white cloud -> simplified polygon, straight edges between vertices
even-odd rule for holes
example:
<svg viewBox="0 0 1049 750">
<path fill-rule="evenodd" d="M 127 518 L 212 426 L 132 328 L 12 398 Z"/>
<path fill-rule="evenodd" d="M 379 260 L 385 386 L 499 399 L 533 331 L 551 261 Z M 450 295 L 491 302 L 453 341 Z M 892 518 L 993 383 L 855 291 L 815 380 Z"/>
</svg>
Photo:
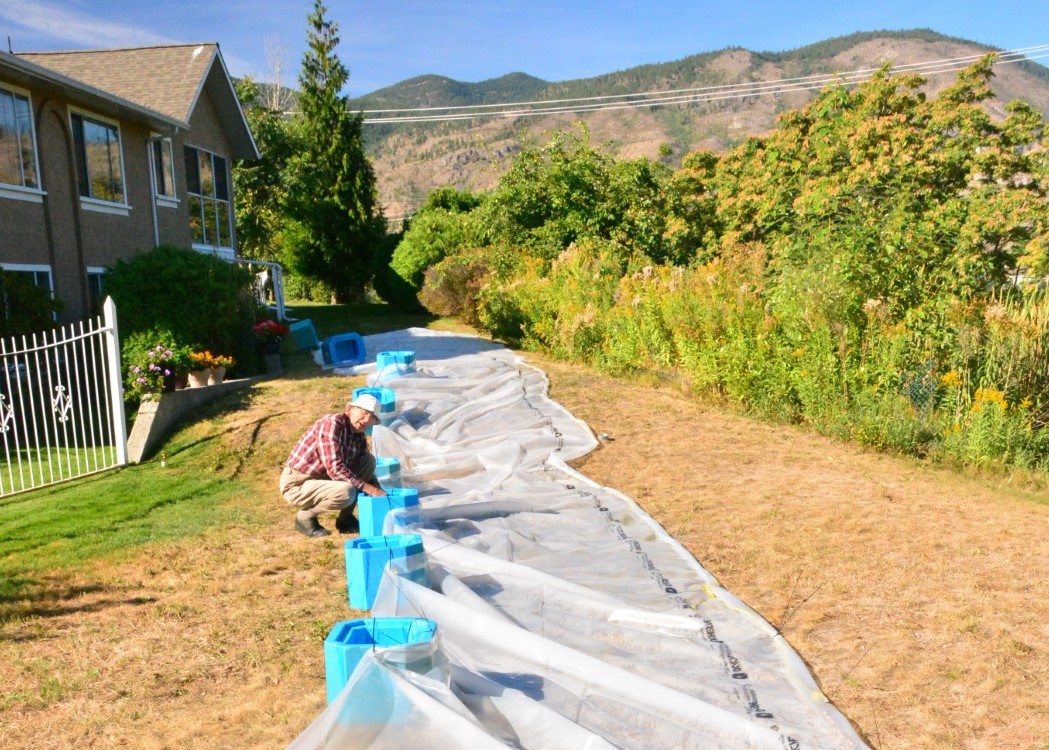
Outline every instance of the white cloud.
<svg viewBox="0 0 1049 750">
<path fill-rule="evenodd" d="M 90 48 L 172 44 L 180 41 L 156 33 L 149 29 L 105 20 L 93 12 L 80 12 L 64 8 L 57 4 L 35 0 L 4 0 L 0 5 L 0 20 L 9 23 L 16 29 L 24 29 L 35 37 L 69 43 L 73 46 Z"/>
</svg>

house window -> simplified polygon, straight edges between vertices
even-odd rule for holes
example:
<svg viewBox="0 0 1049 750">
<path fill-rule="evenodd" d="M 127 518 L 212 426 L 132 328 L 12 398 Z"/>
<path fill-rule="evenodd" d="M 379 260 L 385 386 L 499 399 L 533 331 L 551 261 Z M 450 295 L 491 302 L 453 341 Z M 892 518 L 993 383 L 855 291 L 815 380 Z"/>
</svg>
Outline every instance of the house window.
<svg viewBox="0 0 1049 750">
<path fill-rule="evenodd" d="M 0 315 L 7 322 L 20 315 L 24 316 L 28 300 L 39 296 L 39 292 L 26 296 L 30 289 L 30 285 L 47 293 L 54 300 L 54 290 L 50 266 L 46 265 L 16 264 L 1 263 L 0 268 L 7 276 L 14 277 L 15 285 L 0 284 Z M 52 312 L 50 316 L 53 320 L 57 320 L 57 312 Z"/>
<path fill-rule="evenodd" d="M 172 142 L 170 138 L 155 137 L 150 143 L 155 196 L 172 199 L 176 197 L 174 178 L 172 151 Z"/>
<path fill-rule="evenodd" d="M 185 157 L 190 224 L 193 244 L 218 249 L 232 250 L 232 217 L 228 163 L 225 158 L 203 150 L 185 146 Z"/>
<path fill-rule="evenodd" d="M 35 136 L 28 96 L 9 90 L 0 88 L 0 183 L 24 188 L 39 189 Z"/>
<path fill-rule="evenodd" d="M 79 113 L 72 113 L 71 120 L 78 176 L 79 192 L 82 197 L 112 203 L 125 204 L 124 183 L 120 139 L 117 125 L 100 121 Z"/>
<path fill-rule="evenodd" d="M 35 286 L 45 289 L 53 298 L 54 292 L 52 281 L 50 266 L 44 265 L 12 264 L 0 264 L 0 268 L 8 273 L 23 276 Z"/>
<path fill-rule="evenodd" d="M 105 269 L 100 267 L 87 267 L 86 274 L 89 298 L 89 308 L 93 314 L 98 314 L 101 310 L 101 303 L 104 298 L 105 285 L 104 283 Z"/>
</svg>

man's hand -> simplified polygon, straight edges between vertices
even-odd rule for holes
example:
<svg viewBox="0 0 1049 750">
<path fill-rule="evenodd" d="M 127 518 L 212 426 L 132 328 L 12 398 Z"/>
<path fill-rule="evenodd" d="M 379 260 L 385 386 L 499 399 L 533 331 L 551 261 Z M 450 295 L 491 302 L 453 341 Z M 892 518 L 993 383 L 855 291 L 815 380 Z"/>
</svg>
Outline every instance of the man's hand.
<svg viewBox="0 0 1049 750">
<path fill-rule="evenodd" d="M 363 491 L 370 496 L 386 496 L 387 494 L 381 486 L 365 483 L 362 487 Z"/>
</svg>

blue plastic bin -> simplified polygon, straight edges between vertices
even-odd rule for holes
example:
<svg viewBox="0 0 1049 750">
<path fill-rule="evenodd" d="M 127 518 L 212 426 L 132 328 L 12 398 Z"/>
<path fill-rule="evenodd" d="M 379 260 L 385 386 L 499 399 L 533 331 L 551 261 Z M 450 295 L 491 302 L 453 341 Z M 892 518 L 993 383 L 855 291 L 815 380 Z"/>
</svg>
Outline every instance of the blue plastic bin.
<svg viewBox="0 0 1049 750">
<path fill-rule="evenodd" d="M 416 372 L 416 360 L 414 351 L 387 351 L 379 352 L 376 358 L 377 370 L 379 377 L 408 374 Z"/>
<path fill-rule="evenodd" d="M 365 360 L 366 354 L 363 338 L 358 333 L 346 333 L 328 337 L 322 341 L 320 346 L 325 364 L 337 366 L 347 366 L 360 364 Z"/>
<path fill-rule="evenodd" d="M 318 348 L 320 345 L 317 334 L 313 325 L 312 320 L 307 319 L 290 323 L 289 328 L 298 350 L 310 350 Z"/>
<path fill-rule="evenodd" d="M 421 618 L 361 618 L 337 622 L 325 639 L 324 647 L 327 701 L 331 703 L 342 690 L 366 651 L 432 642 L 438 626 L 433 620 Z M 402 666 L 425 673 L 432 665 L 432 660 L 421 654 L 422 658 L 418 662 L 408 661 Z"/>
<path fill-rule="evenodd" d="M 362 493 L 358 494 L 358 509 L 360 528 L 360 535 L 364 537 L 377 537 L 383 535 L 383 525 L 386 514 L 394 509 L 417 507 L 419 503 L 418 490 L 411 488 L 388 487 L 386 496 L 370 496 Z"/>
<path fill-rule="evenodd" d="M 400 487 L 400 463 L 398 459 L 394 457 L 387 457 L 377 456 L 375 474 L 377 479 L 382 487 L 387 490 Z"/>
<path fill-rule="evenodd" d="M 398 535 L 362 537 L 345 542 L 345 559 L 349 604 L 353 609 L 367 610 L 372 608 L 385 567 L 391 563 L 398 575 L 425 586 L 430 585 L 422 539 L 419 534 L 400 534 Z"/>
</svg>

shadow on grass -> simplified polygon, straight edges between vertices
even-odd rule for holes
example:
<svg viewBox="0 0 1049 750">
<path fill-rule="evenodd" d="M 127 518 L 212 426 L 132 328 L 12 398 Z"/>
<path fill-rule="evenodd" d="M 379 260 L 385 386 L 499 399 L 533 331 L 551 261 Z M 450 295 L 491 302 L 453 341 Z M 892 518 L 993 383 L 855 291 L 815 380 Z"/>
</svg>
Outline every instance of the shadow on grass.
<svg viewBox="0 0 1049 750">
<path fill-rule="evenodd" d="M 142 605 L 155 603 L 155 598 L 150 596 L 137 596 L 97 598 L 100 593 L 121 594 L 129 592 L 131 588 L 97 585 L 75 585 L 53 574 L 44 580 L 17 574 L 0 578 L 0 627 L 37 618 L 52 618 L 81 613 L 97 612 L 113 606 Z M 10 633 L 0 630 L 0 640 L 12 642 L 26 642 L 54 636 L 49 628 L 34 628 Z"/>
</svg>

